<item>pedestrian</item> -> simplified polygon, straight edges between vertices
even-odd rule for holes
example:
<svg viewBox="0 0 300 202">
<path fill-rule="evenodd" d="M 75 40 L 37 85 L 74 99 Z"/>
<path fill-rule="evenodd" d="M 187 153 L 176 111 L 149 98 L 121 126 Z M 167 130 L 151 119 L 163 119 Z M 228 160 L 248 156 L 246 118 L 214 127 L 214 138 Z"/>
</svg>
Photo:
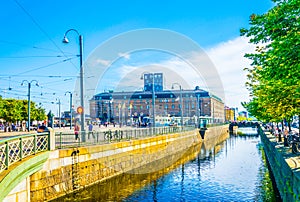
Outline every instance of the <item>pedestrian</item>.
<svg viewBox="0 0 300 202">
<path fill-rule="evenodd" d="M 92 123 L 89 123 L 88 130 L 89 130 L 88 137 L 89 139 L 91 133 L 93 136 L 93 127 Z"/>
<path fill-rule="evenodd" d="M 75 136 L 75 137 L 76 142 L 79 138 L 79 128 L 78 124 L 75 124 L 74 130 Z"/>
</svg>

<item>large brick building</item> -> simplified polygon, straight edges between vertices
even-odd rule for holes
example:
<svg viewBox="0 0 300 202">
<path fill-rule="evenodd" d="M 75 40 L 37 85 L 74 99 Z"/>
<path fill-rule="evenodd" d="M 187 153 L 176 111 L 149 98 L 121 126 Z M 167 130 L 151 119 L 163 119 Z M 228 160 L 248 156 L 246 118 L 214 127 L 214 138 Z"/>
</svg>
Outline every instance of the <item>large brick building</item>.
<svg viewBox="0 0 300 202">
<path fill-rule="evenodd" d="M 197 87 L 193 90 L 163 90 L 155 91 L 155 117 L 181 117 L 181 108 L 180 93 L 182 97 L 184 124 L 194 124 L 198 117 L 202 118 L 206 118 L 209 123 L 219 123 L 224 122 L 225 115 L 224 108 L 224 104 L 222 100 L 206 91 L 202 90 Z M 152 117 L 152 92 L 149 88 L 149 80 L 144 85 L 144 91 L 126 92 L 114 92 L 112 91 L 100 93 L 94 96 L 90 101 L 90 113 L 91 119 L 98 120 L 105 122 L 115 122 L 125 124 L 131 124 L 141 117 L 147 116 Z"/>
</svg>

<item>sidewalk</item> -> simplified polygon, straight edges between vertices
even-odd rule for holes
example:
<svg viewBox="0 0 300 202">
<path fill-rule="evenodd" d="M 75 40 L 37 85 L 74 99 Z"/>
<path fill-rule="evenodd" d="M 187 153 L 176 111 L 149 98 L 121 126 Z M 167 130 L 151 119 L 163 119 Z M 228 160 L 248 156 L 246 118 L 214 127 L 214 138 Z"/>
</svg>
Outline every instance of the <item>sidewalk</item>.
<svg viewBox="0 0 300 202">
<path fill-rule="evenodd" d="M 117 124 L 115 127 L 111 126 L 105 127 L 103 126 L 99 127 L 98 125 L 94 125 L 93 127 L 93 131 L 102 131 L 113 130 L 111 131 L 118 130 L 124 130 L 133 129 L 136 127 L 124 126 L 120 128 Z M 23 132 L 6 132 L 0 131 L 0 140 L 2 139 L 14 137 L 27 134 L 32 134 L 36 133 L 36 131 L 32 131 L 28 132 L 27 131 Z M 63 127 L 59 128 L 55 127 L 54 130 L 56 132 L 72 133 L 74 132 L 74 128 L 70 129 L 70 127 Z M 88 131 L 88 126 L 85 127 L 86 131 Z"/>
</svg>

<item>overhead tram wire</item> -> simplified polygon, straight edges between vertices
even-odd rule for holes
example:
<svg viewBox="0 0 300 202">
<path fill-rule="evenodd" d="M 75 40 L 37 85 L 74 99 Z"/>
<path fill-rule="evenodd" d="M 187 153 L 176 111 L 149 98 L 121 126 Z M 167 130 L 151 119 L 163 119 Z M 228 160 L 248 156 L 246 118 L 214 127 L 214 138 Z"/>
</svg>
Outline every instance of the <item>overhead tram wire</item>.
<svg viewBox="0 0 300 202">
<path fill-rule="evenodd" d="M 35 71 L 40 69 L 47 68 L 47 67 L 55 65 L 61 63 L 68 61 L 69 61 L 75 58 L 76 57 L 71 57 L 73 58 L 68 58 L 57 62 L 46 65 L 39 67 L 29 70 L 13 75 L 10 76 L 13 77 L 19 75 L 24 74 Z"/>
<path fill-rule="evenodd" d="M 21 58 L 19 59 L 30 58 L 55 58 L 64 57 L 61 55 L 53 56 L 47 55 L 49 56 L 43 55 L 37 55 L 35 56 L 8 56 L 0 57 L 0 59 L 16 59 Z M 72 56 L 74 56 L 73 54 Z M 77 55 L 76 56 L 77 58 Z"/>
<path fill-rule="evenodd" d="M 23 11 L 31 20 L 40 30 L 53 44 L 66 58 L 69 58 L 64 52 L 53 40 L 48 34 L 37 22 L 24 7 L 16 0 L 13 1 L 23 10 Z M 79 70 L 78 66 L 76 66 L 71 60 L 70 63 L 78 70 Z"/>
<path fill-rule="evenodd" d="M 27 77 L 25 78 L 31 77 L 35 77 L 38 75 L 12 75 L 4 74 L 0 74 L 0 78 L 3 80 L 7 80 L 8 82 L 8 79 L 2 79 L 4 78 L 8 78 L 13 76 L 16 77 Z M 76 78 L 79 76 L 74 76 L 72 75 L 68 76 L 56 75 L 40 75 L 37 77 L 52 78 Z"/>
<path fill-rule="evenodd" d="M 34 46 L 20 43 L 14 42 L 5 41 L 0 39 L 0 43 L 3 43 L 10 44 L 18 46 L 31 48 L 36 49 L 47 51 L 55 53 L 61 53 L 61 51 L 51 49 L 47 48 Z M 74 55 L 73 53 L 65 52 L 64 53 L 72 55 Z"/>
</svg>

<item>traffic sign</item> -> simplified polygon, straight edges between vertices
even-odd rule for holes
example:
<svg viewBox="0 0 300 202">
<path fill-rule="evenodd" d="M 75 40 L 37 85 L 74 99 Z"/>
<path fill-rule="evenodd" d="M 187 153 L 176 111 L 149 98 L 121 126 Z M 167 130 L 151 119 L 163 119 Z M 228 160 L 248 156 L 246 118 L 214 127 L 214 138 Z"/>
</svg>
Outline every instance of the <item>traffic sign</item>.
<svg viewBox="0 0 300 202">
<path fill-rule="evenodd" d="M 77 106 L 77 112 L 78 114 L 82 114 L 83 112 L 83 107 L 79 106 L 78 108 Z"/>
</svg>

